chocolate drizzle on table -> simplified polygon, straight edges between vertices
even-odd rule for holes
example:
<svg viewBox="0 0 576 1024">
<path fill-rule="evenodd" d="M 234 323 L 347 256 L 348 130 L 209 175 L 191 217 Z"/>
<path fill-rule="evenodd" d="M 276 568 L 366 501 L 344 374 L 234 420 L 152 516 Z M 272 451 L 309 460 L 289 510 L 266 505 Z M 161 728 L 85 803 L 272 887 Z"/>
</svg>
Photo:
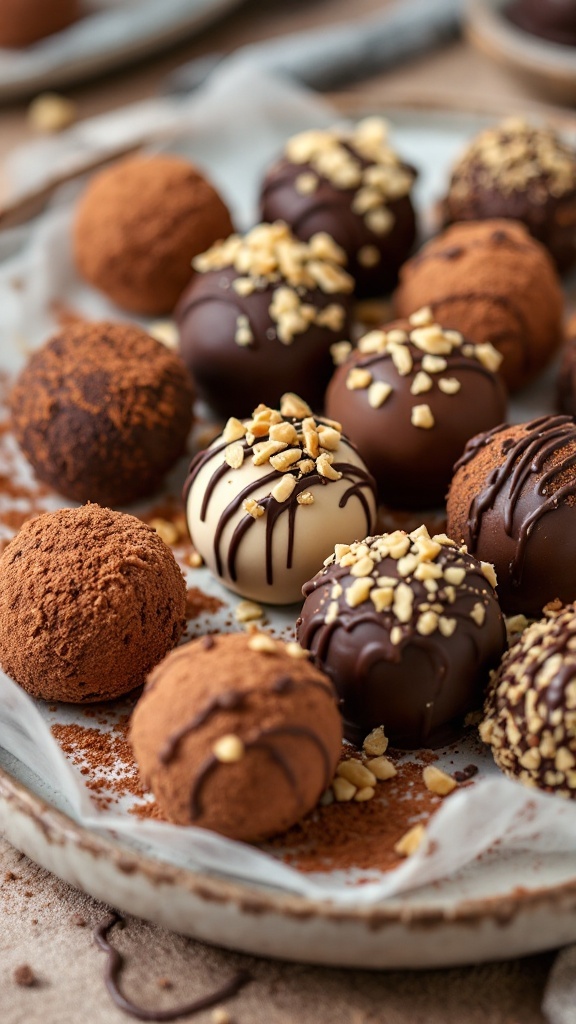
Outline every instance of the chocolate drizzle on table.
<svg viewBox="0 0 576 1024">
<path fill-rule="evenodd" d="M 116 924 L 124 925 L 124 920 L 118 913 L 114 912 L 95 927 L 93 935 L 96 945 L 107 954 L 107 962 L 105 970 L 105 982 L 107 990 L 116 1007 L 126 1014 L 141 1021 L 157 1022 L 167 1022 L 198 1013 L 219 1004 L 235 995 L 252 979 L 246 971 L 237 972 L 213 992 L 177 1007 L 165 1010 L 148 1010 L 135 1004 L 123 994 L 120 988 L 120 977 L 124 961 L 122 955 L 111 945 L 108 937 L 111 930 Z"/>
</svg>

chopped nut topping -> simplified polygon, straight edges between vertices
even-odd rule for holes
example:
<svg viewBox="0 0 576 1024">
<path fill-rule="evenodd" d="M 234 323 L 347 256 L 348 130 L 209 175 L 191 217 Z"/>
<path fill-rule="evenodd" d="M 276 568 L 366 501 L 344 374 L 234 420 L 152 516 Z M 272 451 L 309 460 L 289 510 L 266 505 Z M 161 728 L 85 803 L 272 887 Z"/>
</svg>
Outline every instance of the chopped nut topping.
<svg viewBox="0 0 576 1024">
<path fill-rule="evenodd" d="M 303 648 L 300 644 L 295 641 L 291 641 L 285 644 L 285 651 L 288 656 L 298 660 L 308 659 L 310 655 L 309 651 Z"/>
<path fill-rule="evenodd" d="M 222 434 L 222 438 L 224 442 L 229 443 L 239 440 L 245 436 L 246 432 L 246 428 L 239 420 L 234 417 L 228 419 Z"/>
<path fill-rule="evenodd" d="M 245 347 L 250 346 L 254 340 L 253 333 L 248 318 L 244 313 L 237 316 L 236 324 L 235 341 L 238 346 Z"/>
<path fill-rule="evenodd" d="M 297 496 L 297 503 L 301 505 L 310 505 L 314 503 L 314 497 L 312 493 L 308 491 L 303 491 L 305 492 L 300 492 Z"/>
<path fill-rule="evenodd" d="M 431 307 L 427 306 L 421 308 L 413 313 L 409 318 L 409 323 L 414 327 L 425 327 L 434 323 L 434 316 Z"/>
<path fill-rule="evenodd" d="M 256 632 L 248 639 L 248 646 L 251 650 L 268 654 L 278 654 L 278 646 L 271 636 L 265 633 Z"/>
<path fill-rule="evenodd" d="M 379 781 L 385 781 L 397 775 L 397 770 L 393 763 L 387 758 L 383 756 L 378 756 L 367 761 L 366 766 Z"/>
<path fill-rule="evenodd" d="M 415 376 L 410 388 L 411 394 L 415 396 L 428 391 L 432 388 L 433 382 L 430 376 L 425 371 L 419 371 Z"/>
<path fill-rule="evenodd" d="M 381 260 L 381 254 L 378 248 L 372 245 L 365 245 L 359 249 L 357 256 L 358 261 L 361 266 L 368 268 L 376 266 Z"/>
<path fill-rule="evenodd" d="M 271 466 L 276 470 L 283 473 L 291 469 L 301 458 L 301 449 L 293 448 L 278 452 L 277 454 L 271 456 L 269 460 Z"/>
<path fill-rule="evenodd" d="M 356 786 L 346 779 L 342 777 L 337 777 L 333 780 L 332 787 L 335 798 L 337 802 L 347 802 L 353 799 L 357 790 Z"/>
<path fill-rule="evenodd" d="M 354 367 L 348 371 L 346 382 L 346 386 L 348 390 L 356 390 L 368 388 L 368 387 L 372 382 L 372 375 L 369 370 L 363 369 L 359 367 Z"/>
<path fill-rule="evenodd" d="M 346 603 L 351 607 L 355 607 L 361 604 L 367 599 L 371 589 L 374 585 L 374 580 L 367 577 L 357 579 L 346 589 Z"/>
<path fill-rule="evenodd" d="M 304 172 L 296 177 L 294 185 L 297 192 L 302 195 L 309 195 L 316 191 L 319 181 L 317 175 L 311 172 Z"/>
<path fill-rule="evenodd" d="M 369 595 L 377 611 L 380 612 L 384 611 L 393 604 L 394 596 L 394 589 L 391 587 L 379 587 L 371 590 Z"/>
<path fill-rule="evenodd" d="M 408 857 L 415 853 L 422 843 L 426 835 L 426 831 L 423 824 L 416 824 L 406 832 L 402 838 L 394 845 L 394 850 L 399 856 Z"/>
<path fill-rule="evenodd" d="M 258 604 L 249 600 L 242 600 L 236 607 L 234 613 L 236 621 L 240 623 L 244 623 L 256 620 L 262 618 L 264 614 L 262 607 Z"/>
<path fill-rule="evenodd" d="M 411 422 L 414 427 L 425 429 L 430 429 L 434 427 L 435 421 L 429 405 L 425 404 L 413 406 L 411 413 Z"/>
<path fill-rule="evenodd" d="M 474 606 L 472 612 L 471 610 L 470 616 L 476 624 L 480 627 L 482 626 L 485 620 L 486 615 L 486 611 L 484 605 L 478 602 Z"/>
<path fill-rule="evenodd" d="M 366 754 L 370 756 L 377 757 L 385 753 L 388 747 L 388 740 L 385 735 L 383 726 L 379 726 L 373 730 L 365 739 L 363 743 L 363 749 Z"/>
<path fill-rule="evenodd" d="M 501 364 L 503 356 L 488 342 L 483 344 L 474 346 L 474 355 L 482 364 L 485 368 L 492 372 L 497 372 Z"/>
<path fill-rule="evenodd" d="M 490 563 L 482 561 L 481 564 L 481 569 L 483 574 L 492 587 L 496 590 L 497 584 L 497 578 L 494 566 Z"/>
<path fill-rule="evenodd" d="M 344 340 L 344 341 L 335 342 L 330 347 L 330 351 L 334 365 L 339 366 L 345 362 L 352 350 L 352 344 L 348 341 Z"/>
<path fill-rule="evenodd" d="M 242 507 L 244 511 L 254 519 L 258 519 L 265 514 L 265 508 L 259 504 L 254 498 L 248 498 L 243 502 Z"/>
<path fill-rule="evenodd" d="M 336 777 L 344 778 L 358 788 L 374 786 L 376 782 L 376 776 L 358 760 L 354 759 L 348 759 L 339 763 L 336 770 Z"/>
<path fill-rule="evenodd" d="M 240 761 L 243 757 L 245 752 L 245 748 L 241 739 L 237 735 L 230 734 L 222 737 L 214 743 L 212 751 L 217 760 L 223 763 L 234 763 Z"/>
<path fill-rule="evenodd" d="M 423 780 L 426 787 L 429 791 L 440 796 L 446 796 L 457 788 L 457 783 L 452 777 L 433 765 L 427 765 L 423 770 Z"/>
<path fill-rule="evenodd" d="M 238 469 L 242 466 L 244 459 L 244 449 L 241 443 L 235 442 L 228 445 L 224 452 L 224 458 L 226 463 L 233 469 Z"/>
<path fill-rule="evenodd" d="M 446 394 L 451 395 L 458 393 L 462 387 L 460 381 L 455 378 L 441 378 L 438 382 L 438 386 L 441 391 Z"/>
<path fill-rule="evenodd" d="M 400 376 L 406 376 L 412 371 L 413 365 L 412 357 L 408 348 L 396 342 L 388 344 L 388 351 L 391 357 L 393 363 Z"/>
<path fill-rule="evenodd" d="M 422 359 L 422 368 L 426 373 L 433 374 L 444 372 L 446 369 L 448 364 L 444 357 L 435 355 L 425 354 Z"/>
<path fill-rule="evenodd" d="M 374 787 L 367 786 L 361 789 L 358 789 L 353 798 L 355 802 L 365 802 L 372 799 L 375 795 L 375 791 Z"/>
<path fill-rule="evenodd" d="M 281 399 L 280 406 L 280 412 L 282 417 L 300 419 L 311 416 L 312 412 L 309 406 L 298 396 L 290 392 L 284 394 Z"/>
<path fill-rule="evenodd" d="M 294 477 L 290 475 L 286 475 L 271 489 L 271 495 L 277 502 L 281 503 L 287 500 L 291 495 L 296 485 L 296 481 Z"/>
<path fill-rule="evenodd" d="M 370 406 L 375 409 L 381 407 L 388 398 L 392 392 L 392 386 L 382 381 L 373 381 L 368 388 L 368 401 Z"/>
<path fill-rule="evenodd" d="M 340 480 L 343 474 L 332 467 L 333 456 L 329 453 L 321 453 L 316 460 L 316 467 L 319 474 L 324 477 L 330 480 Z"/>
</svg>

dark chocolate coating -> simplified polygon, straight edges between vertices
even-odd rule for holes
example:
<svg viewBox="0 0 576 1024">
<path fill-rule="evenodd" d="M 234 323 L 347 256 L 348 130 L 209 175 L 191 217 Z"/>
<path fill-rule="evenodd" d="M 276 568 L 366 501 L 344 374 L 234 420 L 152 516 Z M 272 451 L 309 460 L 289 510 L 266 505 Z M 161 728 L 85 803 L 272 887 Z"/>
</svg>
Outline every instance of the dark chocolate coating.
<svg viewBox="0 0 576 1024">
<path fill-rule="evenodd" d="M 576 46 L 576 0 L 515 0 L 506 8 L 506 15 L 511 22 L 524 31 L 541 38 L 568 46 Z"/>
<path fill-rule="evenodd" d="M 385 204 L 395 218 L 390 232 L 378 234 L 369 229 L 362 216 L 353 210 L 352 205 L 357 190 L 337 188 L 307 163 L 294 164 L 284 156 L 268 172 L 263 182 L 260 203 L 262 220 L 271 222 L 278 219 L 286 222 L 297 237 L 307 242 L 317 232 L 327 232 L 346 253 L 348 260 L 346 268 L 356 281 L 356 294 L 358 298 L 379 296 L 392 290 L 396 283 L 400 266 L 408 256 L 414 245 L 417 233 L 415 212 L 409 194 L 389 201 Z M 308 172 L 314 173 L 319 179 L 318 187 L 312 194 L 302 195 L 295 188 L 295 179 Z M 381 260 L 373 267 L 362 266 L 357 257 L 359 250 L 366 246 L 374 246 L 381 254 Z M 356 151 L 351 151 L 363 168 L 369 166 L 369 162 L 362 159 Z M 406 165 L 402 165 L 406 170 L 413 171 Z"/>
<path fill-rule="evenodd" d="M 467 567 L 467 575 L 447 613 L 458 620 L 452 636 L 445 637 L 437 629 L 432 635 L 422 636 L 416 630 L 417 612 L 404 628 L 401 644 L 393 645 L 390 638 L 391 630 L 398 623 L 391 611 L 377 612 L 370 600 L 350 609 L 345 598 L 346 588 L 355 581 L 347 568 L 332 563 L 303 587 L 305 601 L 297 631 L 299 643 L 311 651 L 314 663 L 331 678 L 341 699 L 345 738 L 358 744 L 375 727 L 383 725 L 392 746 L 401 748 L 440 747 L 457 735 L 466 714 L 481 705 L 489 671 L 498 664 L 506 645 L 504 623 L 494 591 L 485 578 L 477 561 L 454 547 L 444 547 L 437 560 L 443 565 L 463 565 Z M 325 623 L 326 609 L 332 600 L 331 591 L 337 581 L 345 591 L 338 599 L 338 613 L 334 622 Z M 397 561 L 389 556 L 378 563 L 381 575 L 399 579 Z M 430 601 L 430 597 L 421 581 L 410 579 L 416 603 Z M 481 629 L 469 616 L 478 600 L 485 606 L 486 618 Z M 441 585 L 437 596 L 441 601 L 443 592 Z"/>
<path fill-rule="evenodd" d="M 355 350 L 335 372 L 326 394 L 326 414 L 342 423 L 344 431 L 354 443 L 377 482 L 380 501 L 389 506 L 399 508 L 430 508 L 443 503 L 452 475 L 453 468 L 471 435 L 501 423 L 506 413 L 506 392 L 500 377 L 483 366 L 478 359 L 467 357 L 457 350 L 446 356 L 447 370 L 430 375 L 434 383 L 431 390 L 415 396 L 409 391 L 417 372 L 422 369 L 423 352 L 411 343 L 407 347 L 414 361 L 412 373 L 400 377 L 388 353 L 367 355 Z M 348 390 L 346 380 L 350 369 L 355 366 L 368 369 L 374 381 L 382 381 L 392 386 L 393 392 L 379 408 L 371 408 L 365 390 Z M 429 430 L 411 425 L 411 409 L 419 403 L 429 404 L 435 423 Z M 439 378 L 455 378 L 462 384 L 459 393 L 452 395 L 443 393 L 438 386 Z M 410 331 L 408 321 L 399 321 L 382 329 L 387 330 L 397 327 Z"/>
<path fill-rule="evenodd" d="M 503 426 L 472 439 L 456 467 L 448 498 L 448 533 L 459 541 L 463 540 L 474 555 L 494 564 L 498 578 L 498 592 L 501 605 L 506 612 L 538 616 L 545 604 L 556 599 L 566 603 L 576 599 L 576 425 L 570 416 L 547 416 L 519 426 Z"/>
<path fill-rule="evenodd" d="M 263 289 L 253 291 L 249 296 L 240 296 L 231 288 L 232 281 L 242 276 L 232 267 L 196 274 L 177 307 L 175 316 L 180 330 L 180 349 L 183 360 L 192 374 L 199 393 L 219 416 L 248 416 L 260 402 L 276 408 L 284 392 L 295 391 L 315 410 L 322 409 L 325 390 L 333 368 L 329 346 L 350 336 L 351 298 L 343 293 L 327 294 L 319 289 L 300 293 L 301 301 L 322 309 L 334 302 L 344 307 L 347 317 L 340 332 L 313 323 L 303 332 L 295 335 L 291 344 L 283 344 L 279 339 L 269 309 L 274 292 L 283 282 L 270 283 Z M 254 341 L 251 345 L 242 347 L 235 342 L 237 319 L 241 314 L 248 318 Z"/>
</svg>

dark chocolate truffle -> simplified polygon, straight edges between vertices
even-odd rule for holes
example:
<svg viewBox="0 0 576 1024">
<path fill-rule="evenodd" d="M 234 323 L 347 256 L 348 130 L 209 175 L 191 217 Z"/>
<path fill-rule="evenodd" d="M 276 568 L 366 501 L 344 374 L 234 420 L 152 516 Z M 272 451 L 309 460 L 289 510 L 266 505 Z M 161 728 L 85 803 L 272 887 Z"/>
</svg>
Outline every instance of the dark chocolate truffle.
<svg viewBox="0 0 576 1024">
<path fill-rule="evenodd" d="M 89 504 L 81 508 L 57 510 L 28 521 L 0 555 L 0 664 L 11 677 L 36 698 L 79 703 L 113 699 L 141 685 L 148 673 L 176 643 L 184 627 L 186 592 L 185 581 L 169 548 L 152 528 L 132 516 Z"/>
<path fill-rule="evenodd" d="M 79 17 L 79 4 L 77 0 L 29 0 L 3 0 L 0 4 L 0 47 L 19 48 L 28 46 L 41 39 L 65 28 Z"/>
<path fill-rule="evenodd" d="M 284 644 L 262 633 L 200 638 L 172 653 L 153 672 L 131 720 L 130 738 L 143 780 L 151 788 L 163 813 L 176 824 L 203 826 L 238 840 L 259 841 L 284 831 L 312 809 L 331 781 L 341 752 L 341 722 L 331 682 L 310 664 L 305 653 L 296 643 Z"/>
<path fill-rule="evenodd" d="M 326 232 L 342 247 L 347 257 L 347 268 L 354 277 L 358 297 L 378 295 L 390 290 L 396 284 L 398 269 L 411 250 L 416 238 L 416 221 L 410 195 L 416 172 L 402 161 L 387 142 L 387 123 L 382 118 L 372 117 L 362 121 L 353 129 L 309 130 L 290 139 L 281 158 L 272 166 L 263 183 L 261 201 L 262 219 L 266 221 L 281 219 L 288 223 L 296 236 L 307 242 L 316 232 Z"/>
<path fill-rule="evenodd" d="M 66 326 L 33 355 L 11 391 L 10 403 L 14 433 L 39 478 L 60 493 L 76 501 L 94 500 L 106 505 L 124 505 L 156 490 L 168 470 L 184 451 L 192 419 L 192 386 L 186 370 L 177 356 L 136 326 L 76 321 Z"/>
<path fill-rule="evenodd" d="M 567 339 L 563 347 L 557 383 L 557 404 L 561 412 L 566 413 L 576 418 L 576 317 L 572 317 L 568 324 L 566 335 Z"/>
<path fill-rule="evenodd" d="M 121 308 L 141 315 L 161 315 L 171 312 L 192 276 L 191 260 L 218 240 L 227 237 L 233 229 L 228 209 L 211 183 L 188 161 L 174 155 L 131 156 L 99 172 L 93 177 L 78 205 L 74 226 L 74 249 L 76 264 L 80 274 Z"/>
<path fill-rule="evenodd" d="M 275 407 L 284 391 L 295 390 L 316 409 L 322 408 L 325 389 L 331 374 L 330 345 L 349 337 L 352 279 L 342 268 L 344 254 L 327 235 L 317 234 L 306 244 L 295 239 L 285 224 L 259 225 L 243 237 L 234 236 L 194 260 L 196 275 L 180 303 L 176 314 L 180 330 L 182 357 L 192 373 L 201 395 L 220 416 L 246 415 L 261 401 Z"/>
<path fill-rule="evenodd" d="M 260 404 L 249 422 L 231 418 L 208 450 L 198 454 L 192 462 L 184 494 L 188 524 L 193 544 L 213 573 L 219 577 L 226 586 L 249 598 L 276 604 L 296 602 L 301 598 L 301 586 L 338 541 L 351 541 L 373 528 L 376 508 L 375 483 L 352 444 L 341 434 L 340 423 L 313 416 L 308 406 L 293 394 L 282 397 L 280 412 Z"/>
<path fill-rule="evenodd" d="M 319 573 L 303 587 L 305 601 L 298 625 L 298 641 L 312 652 L 314 662 L 331 678 L 342 701 L 345 737 L 357 743 L 374 728 L 382 725 L 391 745 L 403 748 L 438 747 L 454 737 L 467 713 L 480 706 L 489 671 L 498 664 L 506 645 L 504 624 L 494 590 L 496 583 L 493 567 L 477 560 L 443 534 L 431 537 L 424 526 L 409 534 L 399 530 L 350 545 L 337 545 L 334 554 Z"/>
<path fill-rule="evenodd" d="M 456 467 L 448 498 L 448 533 L 467 545 L 471 553 L 494 564 L 498 578 L 500 603 L 506 612 L 538 616 L 548 602 L 558 599 L 566 604 L 576 598 L 576 424 L 569 416 L 546 416 L 525 424 L 500 427 L 471 439 Z"/>
<path fill-rule="evenodd" d="M 511 22 L 524 31 L 541 38 L 567 46 L 576 46 L 576 0 L 514 0 L 505 9 L 506 16 Z"/>
<path fill-rule="evenodd" d="M 389 506 L 404 508 L 430 508 L 443 502 L 452 474 L 452 469 L 471 435 L 501 423 L 505 419 L 506 399 L 504 386 L 497 373 L 502 357 L 489 343 L 473 346 L 458 332 L 444 329 L 434 321 L 429 308 L 414 314 L 409 320 L 399 321 L 365 335 L 335 373 L 326 393 L 326 413 L 339 420 L 377 481 L 380 499 Z"/>
<path fill-rule="evenodd" d="M 541 244 L 531 238 L 524 225 L 502 219 L 455 224 L 427 244 L 402 270 L 395 300 L 397 315 L 407 317 L 423 306 L 430 306 L 436 320 L 446 327 L 456 329 L 476 343 L 491 342 L 503 356 L 501 373 L 510 390 L 517 390 L 535 378 L 551 359 L 561 342 L 563 301 L 560 285 L 551 257 Z"/>
<path fill-rule="evenodd" d="M 509 776 L 527 785 L 572 798 L 576 797 L 576 608 L 573 604 L 565 607 L 558 613 L 532 624 L 505 656 L 499 669 L 492 677 L 480 730 L 481 739 L 490 745 L 497 765 Z"/>
<path fill-rule="evenodd" d="M 454 168 L 448 193 L 443 205 L 445 222 L 472 221 L 503 217 L 522 221 L 533 236 L 548 249 L 561 272 L 567 270 L 576 259 L 576 151 L 561 139 L 553 129 L 534 127 L 519 119 L 509 119 L 499 126 L 482 132 L 468 147 Z"/>
</svg>

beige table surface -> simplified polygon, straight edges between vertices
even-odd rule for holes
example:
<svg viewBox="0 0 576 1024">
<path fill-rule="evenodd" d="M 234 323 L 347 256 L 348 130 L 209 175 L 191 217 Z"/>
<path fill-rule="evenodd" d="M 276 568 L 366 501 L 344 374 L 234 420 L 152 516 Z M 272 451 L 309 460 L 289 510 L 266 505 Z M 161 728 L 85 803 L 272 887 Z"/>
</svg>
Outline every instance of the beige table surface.
<svg viewBox="0 0 576 1024">
<path fill-rule="evenodd" d="M 214 950 L 131 918 L 125 930 L 113 940 L 127 955 L 126 989 L 148 1007 L 175 1005 L 211 987 L 239 965 L 247 965 L 255 980 L 228 1005 L 234 1024 L 481 1024 L 534 1024 L 544 1021 L 539 1006 L 552 954 L 507 963 L 443 971 L 375 973 L 349 972 L 270 963 Z M 104 956 L 94 946 L 90 930 L 105 915 L 105 908 L 31 863 L 0 837 L 0 1024 L 113 1024 L 129 1019 L 112 1007 L 102 981 Z M 67 92 L 77 103 L 78 117 L 87 117 L 156 93 L 168 72 L 193 56 L 232 49 L 244 43 L 289 31 L 373 12 L 385 3 L 369 0 L 250 0 L 224 22 L 169 53 L 94 83 Z M 540 98 L 460 41 L 331 97 L 344 111 L 374 110 L 397 103 L 487 109 L 503 115 L 533 108 Z M 24 103 L 0 111 L 0 161 L 13 147 L 33 137 Z M 16 985 L 13 970 L 28 963 L 38 980 L 30 989 Z M 211 1020 L 210 1011 L 193 1018 L 203 1024 Z M 174 986 L 168 990 L 159 986 L 158 979 L 168 979 Z"/>
</svg>

